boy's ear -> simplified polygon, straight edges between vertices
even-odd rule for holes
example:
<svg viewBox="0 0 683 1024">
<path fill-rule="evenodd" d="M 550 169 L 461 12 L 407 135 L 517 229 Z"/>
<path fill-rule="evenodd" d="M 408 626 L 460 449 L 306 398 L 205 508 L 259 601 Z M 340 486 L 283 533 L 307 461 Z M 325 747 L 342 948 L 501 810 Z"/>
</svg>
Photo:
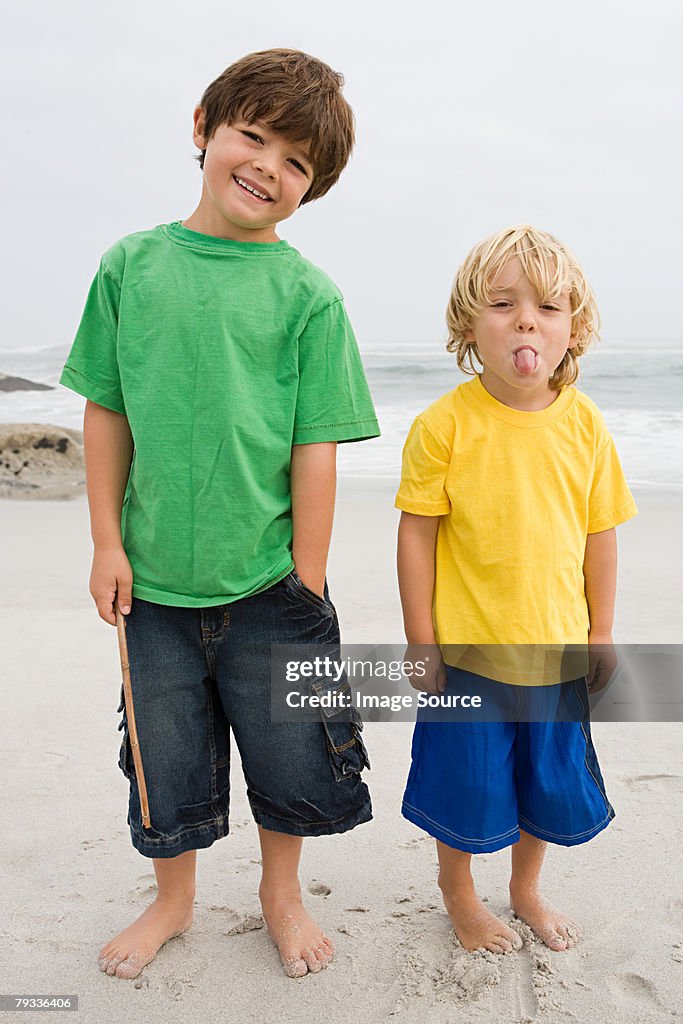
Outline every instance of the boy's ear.
<svg viewBox="0 0 683 1024">
<path fill-rule="evenodd" d="M 579 341 L 578 335 L 572 334 L 569 341 L 568 346 L 569 349 L 575 348 Z"/>
<path fill-rule="evenodd" d="M 205 112 L 199 104 L 194 110 L 193 119 L 193 140 L 198 149 L 206 149 L 206 140 L 204 135 L 205 117 Z"/>
</svg>

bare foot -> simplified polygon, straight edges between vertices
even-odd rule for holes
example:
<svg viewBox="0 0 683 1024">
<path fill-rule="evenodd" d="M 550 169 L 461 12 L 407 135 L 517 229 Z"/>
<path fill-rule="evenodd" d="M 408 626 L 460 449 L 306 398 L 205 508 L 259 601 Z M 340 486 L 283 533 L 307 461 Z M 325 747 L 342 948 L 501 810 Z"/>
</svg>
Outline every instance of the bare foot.
<svg viewBox="0 0 683 1024">
<path fill-rule="evenodd" d="M 308 973 L 317 973 L 330 964 L 334 951 L 333 943 L 307 913 L 299 897 L 269 896 L 263 888 L 259 892 L 264 918 L 269 932 L 279 951 L 286 975 L 293 978 L 302 977 Z"/>
<path fill-rule="evenodd" d="M 512 929 L 507 926 L 484 906 L 473 890 L 466 889 L 455 894 L 443 892 L 444 902 L 458 940 L 466 950 L 471 951 L 483 948 L 495 953 L 505 953 L 522 947 L 521 937 Z"/>
<path fill-rule="evenodd" d="M 572 948 L 578 942 L 582 935 L 580 926 L 543 899 L 536 890 L 514 890 L 510 888 L 512 908 L 518 917 L 527 923 L 535 934 L 552 950 L 561 951 Z"/>
<path fill-rule="evenodd" d="M 121 932 L 101 949 L 99 955 L 100 969 L 110 975 L 125 979 L 133 979 L 153 960 L 160 947 L 167 941 L 189 929 L 193 919 L 192 903 L 171 903 L 162 901 L 157 898 L 132 924 Z"/>
</svg>

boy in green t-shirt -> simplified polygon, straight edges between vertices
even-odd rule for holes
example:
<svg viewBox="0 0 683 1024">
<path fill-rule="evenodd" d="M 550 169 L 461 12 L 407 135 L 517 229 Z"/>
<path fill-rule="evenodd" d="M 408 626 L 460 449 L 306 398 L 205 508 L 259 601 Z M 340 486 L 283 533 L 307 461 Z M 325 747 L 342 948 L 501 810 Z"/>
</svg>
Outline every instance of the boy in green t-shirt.
<svg viewBox="0 0 683 1024">
<path fill-rule="evenodd" d="M 149 909 L 100 950 L 100 969 L 121 978 L 135 978 L 167 939 L 191 927 L 197 852 L 228 832 L 230 729 L 238 746 L 262 849 L 261 900 L 265 921 L 290 977 L 327 967 L 334 946 L 303 908 L 297 871 L 303 836 L 340 833 L 372 818 L 369 796 L 360 774 L 367 761 L 359 720 L 274 724 L 270 711 L 270 644 L 339 643 L 339 627 L 324 577 L 334 506 L 336 443 L 378 436 L 379 430 L 356 345 L 340 293 L 328 277 L 277 236 L 276 227 L 301 205 L 326 194 L 346 166 L 353 143 L 353 115 L 341 92 L 342 78 L 322 62 L 297 50 L 271 50 L 249 55 L 232 65 L 208 87 L 194 113 L 194 138 L 203 172 L 202 198 L 190 218 L 125 237 L 103 255 L 61 382 L 86 397 L 84 440 L 94 553 L 90 590 L 102 619 L 115 625 L 117 607 L 125 618 L 134 711 L 121 703 L 123 735 L 119 763 L 130 784 L 128 821 L 134 847 L 153 860 L 159 893 Z"/>
</svg>

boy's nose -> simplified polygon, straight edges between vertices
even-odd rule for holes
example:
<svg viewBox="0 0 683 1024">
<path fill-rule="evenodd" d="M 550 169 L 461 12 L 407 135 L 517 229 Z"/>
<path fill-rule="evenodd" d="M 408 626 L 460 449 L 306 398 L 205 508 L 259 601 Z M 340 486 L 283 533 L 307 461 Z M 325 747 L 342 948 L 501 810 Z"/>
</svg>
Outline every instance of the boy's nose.
<svg viewBox="0 0 683 1024">
<path fill-rule="evenodd" d="M 265 154 L 261 154 L 253 163 L 254 168 L 264 175 L 272 180 L 276 180 L 277 176 L 276 164 L 274 160 L 268 158 Z"/>
<path fill-rule="evenodd" d="M 535 317 L 529 313 L 521 313 L 514 328 L 520 333 L 527 333 L 534 332 L 537 328 Z"/>
</svg>

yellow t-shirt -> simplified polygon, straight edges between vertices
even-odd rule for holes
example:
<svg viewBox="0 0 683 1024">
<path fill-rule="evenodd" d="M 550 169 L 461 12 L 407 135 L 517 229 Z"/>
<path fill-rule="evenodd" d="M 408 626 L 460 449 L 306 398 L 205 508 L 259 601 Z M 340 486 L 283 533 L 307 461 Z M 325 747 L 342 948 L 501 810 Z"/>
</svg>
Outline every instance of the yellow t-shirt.
<svg viewBox="0 0 683 1024">
<path fill-rule="evenodd" d="M 586 645 L 589 621 L 584 585 L 583 564 L 587 535 L 614 527 L 638 513 L 600 410 L 588 397 L 571 386 L 563 389 L 549 408 L 529 413 L 505 406 L 487 392 L 478 376 L 437 400 L 413 422 L 404 448 L 401 482 L 395 506 L 408 513 L 441 517 L 436 542 L 436 576 L 433 607 L 435 632 L 446 662 L 501 681 L 519 684 L 553 683 L 580 675 L 585 669 L 585 659 L 568 658 L 564 645 Z"/>
</svg>

